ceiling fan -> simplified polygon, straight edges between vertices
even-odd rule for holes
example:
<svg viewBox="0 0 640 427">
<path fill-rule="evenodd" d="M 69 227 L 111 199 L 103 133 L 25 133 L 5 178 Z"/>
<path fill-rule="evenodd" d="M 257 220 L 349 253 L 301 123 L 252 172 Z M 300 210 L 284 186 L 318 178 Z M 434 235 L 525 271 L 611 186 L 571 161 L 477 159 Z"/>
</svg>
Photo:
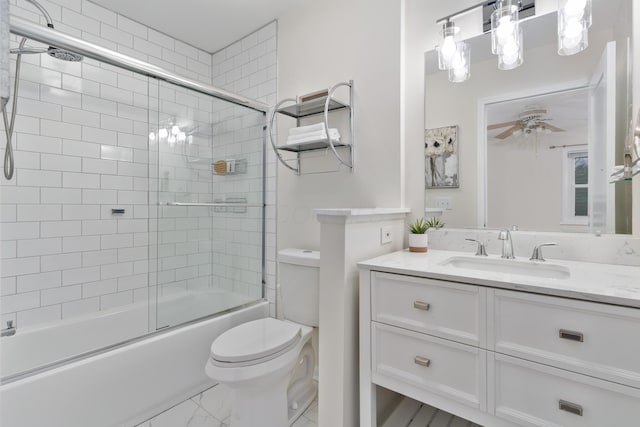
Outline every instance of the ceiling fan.
<svg viewBox="0 0 640 427">
<path fill-rule="evenodd" d="M 494 124 L 487 126 L 487 130 L 492 130 L 510 126 L 510 128 L 494 137 L 498 139 L 506 139 L 512 135 L 517 136 L 523 134 L 526 136 L 535 133 L 542 132 L 547 133 L 564 131 L 564 129 L 559 128 L 548 123 L 546 123 L 552 119 L 546 117 L 547 110 L 546 109 L 534 106 L 530 106 L 518 116 L 518 120 L 507 122 Z"/>
</svg>

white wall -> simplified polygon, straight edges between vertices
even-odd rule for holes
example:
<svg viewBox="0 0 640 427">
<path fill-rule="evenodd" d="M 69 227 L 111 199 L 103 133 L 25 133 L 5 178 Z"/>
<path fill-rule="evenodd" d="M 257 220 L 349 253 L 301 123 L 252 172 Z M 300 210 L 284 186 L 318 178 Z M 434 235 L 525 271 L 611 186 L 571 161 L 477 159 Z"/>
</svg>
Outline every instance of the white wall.
<svg viewBox="0 0 640 427">
<path fill-rule="evenodd" d="M 343 167 L 340 172 L 297 176 L 280 165 L 278 170 L 278 247 L 320 247 L 320 227 L 313 212 L 313 208 L 354 207 L 397 207 L 401 205 L 402 191 L 400 123 L 401 15 L 400 2 L 381 0 L 355 0 L 351 1 L 329 0 L 320 2 L 307 2 L 304 7 L 295 8 L 279 19 L 278 37 L 279 73 L 278 99 L 293 97 L 331 86 L 338 82 L 353 79 L 355 88 L 355 165 L 353 173 Z M 286 128 L 279 128 L 280 132 L 286 132 Z"/>
</svg>

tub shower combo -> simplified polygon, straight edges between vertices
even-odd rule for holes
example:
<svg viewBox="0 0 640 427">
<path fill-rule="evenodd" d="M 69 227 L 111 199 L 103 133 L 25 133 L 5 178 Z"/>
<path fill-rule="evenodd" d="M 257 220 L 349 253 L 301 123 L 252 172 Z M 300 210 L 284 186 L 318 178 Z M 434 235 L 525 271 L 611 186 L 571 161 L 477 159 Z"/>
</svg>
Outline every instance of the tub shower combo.
<svg viewBox="0 0 640 427">
<path fill-rule="evenodd" d="M 33 0 L 17 0 L 30 5 L 45 18 L 45 26 L 8 14 L 8 0 L 0 0 L 2 16 L 1 37 L 3 134 L 6 138 L 0 199 L 2 227 L 2 336 L 0 340 L 0 425 L 45 425 L 86 426 L 134 425 L 165 408 L 214 384 L 204 373 L 210 344 L 217 336 L 235 325 L 267 316 L 270 308 L 265 299 L 265 117 L 269 106 L 57 31 L 46 9 Z M 20 121 L 21 114 L 27 115 L 34 86 L 51 84 L 45 80 L 34 82 L 33 68 L 47 66 L 84 76 L 84 70 L 106 70 L 134 84 L 135 94 L 118 102 L 113 114 L 126 118 L 132 128 L 103 133 L 100 124 L 111 119 L 102 111 L 99 124 L 91 125 L 91 112 L 77 135 L 46 135 L 46 131 L 65 124 L 65 115 L 40 126 L 33 118 Z M 29 143 L 35 139 L 44 144 L 61 142 L 76 149 L 58 152 L 57 160 L 82 169 L 46 173 L 45 155 Z M 27 57 L 31 76 L 23 99 L 20 84 L 21 66 Z M 102 98 L 93 93 L 87 99 L 99 104 Z M 85 100 L 82 86 L 77 96 Z M 35 167 L 34 156 L 42 160 Z"/>
</svg>

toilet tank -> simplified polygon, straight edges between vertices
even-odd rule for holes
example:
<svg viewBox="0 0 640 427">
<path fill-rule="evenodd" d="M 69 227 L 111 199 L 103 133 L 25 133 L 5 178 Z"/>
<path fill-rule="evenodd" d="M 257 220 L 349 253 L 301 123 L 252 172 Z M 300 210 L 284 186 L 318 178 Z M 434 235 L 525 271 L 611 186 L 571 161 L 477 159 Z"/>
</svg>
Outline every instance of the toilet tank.
<svg viewBox="0 0 640 427">
<path fill-rule="evenodd" d="M 290 248 L 278 251 L 280 291 L 284 318 L 308 326 L 317 327 L 319 318 L 319 280 L 320 252 L 303 249 Z"/>
</svg>

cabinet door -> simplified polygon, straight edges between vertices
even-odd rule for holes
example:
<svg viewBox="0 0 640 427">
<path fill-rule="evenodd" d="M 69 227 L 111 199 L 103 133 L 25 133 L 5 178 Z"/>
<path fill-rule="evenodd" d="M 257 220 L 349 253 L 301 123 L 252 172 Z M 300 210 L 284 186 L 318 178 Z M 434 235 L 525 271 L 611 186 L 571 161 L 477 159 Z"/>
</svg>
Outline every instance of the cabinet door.
<svg viewBox="0 0 640 427">
<path fill-rule="evenodd" d="M 377 383 L 381 377 L 387 377 L 454 400 L 477 409 L 486 410 L 486 351 L 477 348 L 383 324 L 372 322 L 372 362 L 373 382 Z M 400 388 L 396 392 L 405 393 Z"/>
<path fill-rule="evenodd" d="M 640 390 L 610 382 L 496 353 L 489 352 L 489 408 L 497 417 L 514 422 L 521 426 L 536 427 L 623 427 L 640 425 Z"/>
<path fill-rule="evenodd" d="M 486 315 L 486 288 L 438 280 L 375 272 L 372 275 L 372 292 L 371 299 L 372 319 L 379 322 L 408 329 L 475 346 L 485 347 Z"/>
<path fill-rule="evenodd" d="M 495 297 L 490 299 L 493 307 L 489 309 L 489 348 L 498 352 L 554 366 L 640 388 L 640 310 L 583 301 L 502 290 L 489 291 Z"/>
</svg>

